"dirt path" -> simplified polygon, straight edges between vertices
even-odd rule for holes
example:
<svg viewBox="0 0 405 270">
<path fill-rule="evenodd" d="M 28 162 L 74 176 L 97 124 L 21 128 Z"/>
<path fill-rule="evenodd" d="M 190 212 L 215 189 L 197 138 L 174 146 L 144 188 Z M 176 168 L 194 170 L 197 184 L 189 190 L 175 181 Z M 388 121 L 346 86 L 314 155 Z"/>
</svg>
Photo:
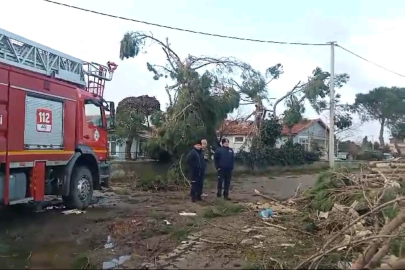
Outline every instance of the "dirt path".
<svg viewBox="0 0 405 270">
<path fill-rule="evenodd" d="M 297 248 L 303 249 L 312 238 L 304 234 L 272 228 L 264 226 L 256 211 L 249 209 L 243 203 L 265 203 L 260 197 L 254 196 L 253 188 L 276 198 L 287 198 L 293 195 L 300 182 L 303 188 L 313 185 L 316 175 L 284 176 L 269 178 L 243 175 L 235 178 L 231 191 L 232 203 L 215 198 L 215 183 L 208 181 L 205 191 L 208 195 L 206 202 L 199 204 L 191 203 L 185 191 L 151 193 L 129 191 L 127 186 L 116 183 L 111 190 L 96 194 L 98 202 L 84 213 L 77 215 L 62 215 L 62 209 L 47 210 L 43 213 L 34 213 L 26 206 L 14 207 L 6 211 L 0 212 L 0 268 L 20 269 L 25 268 L 66 269 L 70 268 L 83 269 L 106 267 L 111 267 L 119 261 L 121 268 L 134 268 L 158 266 L 168 268 L 205 268 L 209 269 L 228 268 L 246 268 L 261 262 L 284 263 L 280 261 L 287 256 L 292 264 L 300 258 L 289 255 Z M 287 227 L 294 226 L 294 217 L 300 214 L 281 211 L 275 222 Z M 182 216 L 178 215 L 181 211 L 197 213 L 196 217 Z M 105 247 L 108 237 L 112 242 Z"/>
</svg>

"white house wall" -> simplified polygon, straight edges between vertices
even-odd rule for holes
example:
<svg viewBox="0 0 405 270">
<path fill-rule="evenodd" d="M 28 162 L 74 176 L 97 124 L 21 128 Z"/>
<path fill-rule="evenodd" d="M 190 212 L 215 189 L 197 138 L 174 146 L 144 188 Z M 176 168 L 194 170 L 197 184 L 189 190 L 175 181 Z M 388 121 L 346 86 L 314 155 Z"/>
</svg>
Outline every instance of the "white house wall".
<svg viewBox="0 0 405 270">
<path fill-rule="evenodd" d="M 126 145 L 125 142 L 121 143 L 121 144 L 117 142 L 116 147 L 116 154 L 110 156 L 114 156 L 117 159 L 125 159 L 125 149 Z M 136 157 L 136 153 L 141 151 L 139 141 L 139 139 L 135 138 L 134 138 L 131 146 L 131 150 L 130 150 L 132 158 L 135 159 Z M 110 147 L 109 151 L 111 154 L 111 150 L 112 150 Z M 108 145 L 111 147 L 111 144 Z"/>
<path fill-rule="evenodd" d="M 318 122 L 316 122 L 309 127 L 302 131 L 298 133 L 296 137 L 311 137 L 313 138 L 326 140 L 328 137 L 328 135 L 325 128 Z M 296 142 L 298 142 L 298 138 L 297 141 L 293 141 Z"/>
<path fill-rule="evenodd" d="M 235 153 L 239 152 L 239 151 L 245 142 L 247 138 L 247 136 L 241 135 L 225 135 L 227 136 L 223 136 L 223 138 L 227 138 L 229 141 L 229 147 L 233 149 Z M 250 141 L 246 142 L 245 150 L 247 150 L 248 151 L 250 147 Z M 235 138 L 237 138 L 238 137 L 243 137 L 243 142 L 236 142 Z"/>
<path fill-rule="evenodd" d="M 303 138 L 307 139 L 310 137 L 319 141 L 323 141 L 327 146 L 328 135 L 324 126 L 316 122 L 309 127 L 300 132 L 292 138 L 294 143 L 299 143 L 299 138 Z M 229 143 L 230 147 L 234 149 L 235 153 L 239 151 L 243 144 L 244 143 L 241 143 L 235 142 L 235 137 L 244 137 L 244 141 L 248 137 L 241 135 L 227 135 L 223 137 L 230 139 L 229 140 Z M 286 142 L 289 138 L 288 136 L 282 136 L 282 137 L 278 139 L 276 143 L 276 147 L 278 148 Z M 246 144 L 245 149 L 245 150 L 249 151 L 250 145 L 249 140 Z"/>
</svg>

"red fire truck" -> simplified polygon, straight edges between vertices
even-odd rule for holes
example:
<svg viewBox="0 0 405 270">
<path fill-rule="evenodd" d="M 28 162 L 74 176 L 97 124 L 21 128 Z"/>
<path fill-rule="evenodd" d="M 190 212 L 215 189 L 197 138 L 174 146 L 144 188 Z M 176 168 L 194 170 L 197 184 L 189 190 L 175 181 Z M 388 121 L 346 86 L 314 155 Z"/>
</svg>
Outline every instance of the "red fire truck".
<svg viewBox="0 0 405 270">
<path fill-rule="evenodd" d="M 62 197 L 64 205 L 69 208 L 84 209 L 92 202 L 93 190 L 101 189 L 101 186 L 108 185 L 109 175 L 107 131 L 113 127 L 115 112 L 114 103 L 103 100 L 103 94 L 106 81 L 111 81 L 116 64 L 109 62 L 105 65 L 83 61 L 24 38 L 4 30 L 0 28 L 0 204 L 7 205 L 31 201 L 39 204 L 44 201 L 45 195 L 57 195 Z"/>
</svg>

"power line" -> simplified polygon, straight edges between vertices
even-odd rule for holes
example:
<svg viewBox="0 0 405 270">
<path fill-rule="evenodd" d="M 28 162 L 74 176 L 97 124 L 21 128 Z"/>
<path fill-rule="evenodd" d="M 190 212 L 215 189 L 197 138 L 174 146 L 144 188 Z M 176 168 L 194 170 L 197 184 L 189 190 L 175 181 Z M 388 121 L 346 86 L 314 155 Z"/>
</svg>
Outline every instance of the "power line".
<svg viewBox="0 0 405 270">
<path fill-rule="evenodd" d="M 316 46 L 321 46 L 330 45 L 327 43 L 313 43 L 291 42 L 281 41 L 263 40 L 247 38 L 231 36 L 224 35 L 205 32 L 198 31 L 187 29 L 180 28 L 143 21 L 114 15 L 96 11 L 83 8 L 54 1 L 50 0 L 43 0 L 43 1 L 54 4 L 78 10 L 108 17 L 118 19 L 149 25 L 162 28 L 173 30 L 186 32 L 194 34 L 198 34 L 208 36 L 223 38 L 242 41 L 246 41 L 262 43 L 266 43 L 288 45 L 293 45 Z M 337 44 L 334 46 L 336 46 L 349 53 L 365 61 L 378 67 L 401 77 L 405 77 L 405 75 L 396 72 L 386 68 L 363 57 Z"/>
<path fill-rule="evenodd" d="M 330 44 L 322 43 L 311 43 L 291 42 L 279 41 L 263 40 L 239 37 L 223 35 L 198 31 L 174 27 L 153 23 L 134 19 L 118 16 L 100 12 L 79 7 L 62 3 L 49 0 L 43 0 L 43 1 L 54 4 L 74 9 L 92 13 L 112 18 L 135 22 L 139 23 L 167 29 L 181 31 L 190 33 L 203 35 L 216 37 L 236 40 L 245 41 L 264 43 L 268 43 L 288 45 L 297 45 L 318 46 L 324 46 Z"/>
<path fill-rule="evenodd" d="M 386 68 L 365 58 L 345 48 L 337 44 L 336 45 L 336 46 L 349 53 L 361 59 L 378 67 L 392 73 L 401 77 L 405 77 L 405 75 L 403 75 L 401 74 Z"/>
</svg>

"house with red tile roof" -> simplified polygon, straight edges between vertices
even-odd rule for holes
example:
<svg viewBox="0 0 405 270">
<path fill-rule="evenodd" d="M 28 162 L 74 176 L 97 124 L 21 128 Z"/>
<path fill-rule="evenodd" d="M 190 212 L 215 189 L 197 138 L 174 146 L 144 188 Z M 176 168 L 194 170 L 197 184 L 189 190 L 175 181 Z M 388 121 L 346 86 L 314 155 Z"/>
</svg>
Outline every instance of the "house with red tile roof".
<svg viewBox="0 0 405 270">
<path fill-rule="evenodd" d="M 283 126 L 282 131 L 282 136 L 277 143 L 276 147 L 279 147 L 288 140 L 289 137 L 292 137 L 294 143 L 299 143 L 303 145 L 305 149 L 310 150 L 316 145 L 321 148 L 327 149 L 329 133 L 329 129 L 325 123 L 320 119 L 303 119 L 302 121 L 292 127 L 291 129 L 286 126 Z M 248 150 L 249 146 L 249 138 L 252 136 L 254 128 L 253 121 L 242 121 L 244 122 L 229 120 L 225 120 L 224 124 L 218 129 L 217 134 L 220 137 L 225 137 L 229 139 L 230 145 L 236 152 L 240 150 L 244 144 L 245 150 Z"/>
</svg>

